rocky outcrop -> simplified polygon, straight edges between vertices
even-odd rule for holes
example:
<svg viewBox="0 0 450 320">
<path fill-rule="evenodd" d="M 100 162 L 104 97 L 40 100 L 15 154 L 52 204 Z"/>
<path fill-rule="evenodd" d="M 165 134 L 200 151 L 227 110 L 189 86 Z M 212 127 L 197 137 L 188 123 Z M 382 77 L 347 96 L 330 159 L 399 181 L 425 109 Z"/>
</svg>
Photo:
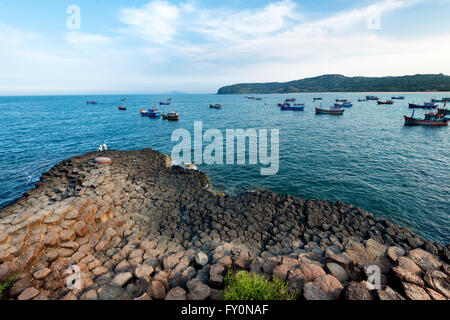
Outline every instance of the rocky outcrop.
<svg viewBox="0 0 450 320">
<path fill-rule="evenodd" d="M 251 192 L 232 197 L 211 192 L 208 177 L 201 172 L 170 166 L 169 158 L 151 149 L 136 151 L 111 151 L 90 153 L 63 161 L 42 176 L 39 183 L 13 204 L 0 211 L 0 283 L 16 275 L 16 279 L 5 294 L 6 298 L 25 300 L 62 299 L 66 300 L 125 299 L 148 300 L 220 299 L 226 272 L 231 268 L 279 277 L 289 282 L 290 288 L 297 291 L 299 299 L 436 299 L 449 299 L 449 248 L 420 238 L 405 228 L 377 218 L 361 209 L 343 203 L 320 200 L 308 200 L 266 191 Z M 380 287 L 370 282 L 374 266 L 380 271 Z M 100 155 L 111 160 L 95 162 Z"/>
</svg>

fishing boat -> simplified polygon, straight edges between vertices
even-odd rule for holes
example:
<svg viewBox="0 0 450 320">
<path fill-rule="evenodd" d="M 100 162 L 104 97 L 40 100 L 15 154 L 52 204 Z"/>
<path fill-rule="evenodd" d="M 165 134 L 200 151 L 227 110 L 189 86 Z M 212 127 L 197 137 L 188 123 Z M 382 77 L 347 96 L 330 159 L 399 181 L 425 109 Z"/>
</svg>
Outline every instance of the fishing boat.
<svg viewBox="0 0 450 320">
<path fill-rule="evenodd" d="M 164 102 L 159 102 L 159 105 L 170 105 L 170 102 L 168 101 Z"/>
<path fill-rule="evenodd" d="M 392 105 L 394 102 L 392 100 L 388 100 L 386 101 L 377 101 L 377 104 L 380 105 Z"/>
<path fill-rule="evenodd" d="M 348 102 L 346 102 L 339 104 L 340 103 L 336 103 L 335 102 L 334 107 L 337 107 L 348 108 L 353 106 L 352 103 Z"/>
<path fill-rule="evenodd" d="M 127 99 L 126 98 L 122 98 L 121 101 L 121 102 L 125 102 Z"/>
<path fill-rule="evenodd" d="M 161 113 L 156 109 L 149 109 L 148 111 L 142 110 L 140 110 L 141 115 L 144 116 L 153 118 L 157 118 L 161 116 Z"/>
<path fill-rule="evenodd" d="M 255 98 L 255 100 L 259 100 L 258 101 L 262 100 L 262 98 Z"/>
<path fill-rule="evenodd" d="M 179 114 L 173 111 L 171 112 L 169 112 L 168 115 L 168 120 L 171 121 L 177 121 L 179 118 Z"/>
<path fill-rule="evenodd" d="M 379 100 L 379 98 L 375 96 L 366 96 L 366 99 L 369 100 Z"/>
<path fill-rule="evenodd" d="M 322 100 L 322 98 L 320 97 L 316 98 L 313 98 L 314 101 Z"/>
<path fill-rule="evenodd" d="M 390 98 L 393 100 L 403 100 L 406 98 L 403 96 L 394 97 L 396 96 Z"/>
<path fill-rule="evenodd" d="M 295 102 L 296 100 L 296 98 L 289 98 L 285 99 L 285 102 Z"/>
<path fill-rule="evenodd" d="M 318 114 L 322 114 L 339 115 L 343 115 L 343 114 L 345 110 L 340 107 L 333 106 L 328 110 L 320 108 L 315 107 L 315 113 Z"/>
<path fill-rule="evenodd" d="M 438 107 L 437 112 L 440 114 L 444 116 L 449 115 L 450 115 L 450 111 L 449 109 L 445 109 L 439 108 Z"/>
<path fill-rule="evenodd" d="M 91 100 L 93 101 L 86 101 L 86 104 L 98 104 L 96 100 Z"/>
<path fill-rule="evenodd" d="M 127 108 L 123 106 L 118 106 L 118 109 L 121 110 L 127 110 Z"/>
<path fill-rule="evenodd" d="M 358 102 L 363 102 L 370 101 L 368 99 L 358 99 Z"/>
<path fill-rule="evenodd" d="M 222 109 L 222 105 L 218 104 L 212 105 L 214 104 L 210 104 L 209 107 L 212 109 Z"/>
<path fill-rule="evenodd" d="M 285 104 L 280 106 L 280 110 L 285 110 L 300 111 L 304 111 L 305 106 L 302 104 L 300 104 L 292 106 L 289 104 Z"/>
<path fill-rule="evenodd" d="M 431 113 L 425 114 L 425 118 L 424 119 L 420 119 L 414 118 L 414 110 L 411 116 L 412 117 L 404 116 L 405 121 L 405 125 L 416 125 L 437 126 L 447 126 L 448 124 L 448 119 L 444 118 L 441 114 L 437 113 Z"/>
<path fill-rule="evenodd" d="M 168 118 L 168 113 L 163 113 L 161 114 L 162 118 L 162 119 L 167 120 Z"/>
<path fill-rule="evenodd" d="M 414 109 L 433 109 L 437 108 L 437 105 L 428 103 L 424 103 L 423 105 L 413 104 L 415 103 L 409 103 L 409 108 Z"/>
<path fill-rule="evenodd" d="M 346 99 L 336 99 L 336 102 L 340 103 L 338 102 L 342 103 L 346 103 L 350 102 Z"/>
</svg>

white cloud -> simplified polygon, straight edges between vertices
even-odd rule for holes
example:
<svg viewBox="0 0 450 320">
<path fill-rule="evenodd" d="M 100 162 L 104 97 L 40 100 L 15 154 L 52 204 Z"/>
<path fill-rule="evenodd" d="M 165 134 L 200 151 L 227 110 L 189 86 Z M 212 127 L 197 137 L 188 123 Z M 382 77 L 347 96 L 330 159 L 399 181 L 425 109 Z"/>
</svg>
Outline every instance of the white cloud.
<svg viewBox="0 0 450 320">
<path fill-rule="evenodd" d="M 127 28 L 121 31 L 125 34 L 131 35 L 135 34 L 143 38 L 148 41 L 159 43 L 165 43 L 171 40 L 176 33 L 176 25 L 180 10 L 177 6 L 171 5 L 166 1 L 160 1 L 159 0 L 149 2 L 141 8 L 125 8 L 120 10 L 119 15 L 120 21 L 128 26 Z"/>
<path fill-rule="evenodd" d="M 115 40 L 111 38 L 100 34 L 96 34 L 84 33 L 76 31 L 72 31 L 65 33 L 65 38 L 68 43 L 76 45 L 105 45 L 110 44 Z"/>
</svg>

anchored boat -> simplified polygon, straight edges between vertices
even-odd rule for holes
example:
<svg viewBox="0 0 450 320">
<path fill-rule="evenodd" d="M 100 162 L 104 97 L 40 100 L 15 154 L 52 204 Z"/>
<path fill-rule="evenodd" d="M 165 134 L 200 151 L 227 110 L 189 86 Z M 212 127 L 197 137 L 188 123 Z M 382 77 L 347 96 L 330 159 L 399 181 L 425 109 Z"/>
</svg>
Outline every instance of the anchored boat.
<svg viewBox="0 0 450 320">
<path fill-rule="evenodd" d="M 345 110 L 340 107 L 333 106 L 328 110 L 320 108 L 315 107 L 315 113 L 318 114 L 322 114 L 339 115 L 343 115 L 343 114 Z"/>
<path fill-rule="evenodd" d="M 434 109 L 438 106 L 433 103 L 425 103 L 422 105 L 415 104 L 411 103 L 409 103 L 409 108 L 416 109 Z"/>
<path fill-rule="evenodd" d="M 336 103 L 335 102 L 334 107 L 338 107 L 347 108 L 352 107 L 352 103 L 348 102 L 346 102 L 339 104 L 340 103 Z"/>
<path fill-rule="evenodd" d="M 405 125 L 415 125 L 436 126 L 447 126 L 448 124 L 448 119 L 447 119 L 442 115 L 439 112 L 435 113 L 431 113 L 425 114 L 425 118 L 424 119 L 420 119 L 414 118 L 414 110 L 411 116 L 412 117 L 404 116 L 405 121 Z"/>
<path fill-rule="evenodd" d="M 210 104 L 209 107 L 212 109 L 222 109 L 222 105 L 218 104 L 212 105 L 214 104 Z"/>
<path fill-rule="evenodd" d="M 377 104 L 380 105 L 392 105 L 394 102 L 391 100 L 387 100 L 389 101 L 377 101 Z"/>
<path fill-rule="evenodd" d="M 86 104 L 98 104 L 96 100 L 92 100 L 94 101 L 86 101 Z"/>
<path fill-rule="evenodd" d="M 153 118 L 157 118 L 161 116 L 161 114 L 158 110 L 153 108 L 154 109 L 149 109 L 148 111 L 142 110 L 140 110 L 141 115 L 144 116 Z"/>
<path fill-rule="evenodd" d="M 167 116 L 167 119 L 170 121 L 177 121 L 179 118 L 179 114 L 173 111 L 171 112 L 169 112 Z"/>
<path fill-rule="evenodd" d="M 287 110 L 300 111 L 304 111 L 304 104 L 297 104 L 293 106 L 292 106 L 289 104 L 284 104 L 280 106 L 280 110 Z"/>
<path fill-rule="evenodd" d="M 123 106 L 118 106 L 118 109 L 121 110 L 127 110 L 127 108 Z"/>
<path fill-rule="evenodd" d="M 366 99 L 369 100 L 379 100 L 379 98 L 375 96 L 366 96 Z"/>
<path fill-rule="evenodd" d="M 396 100 L 394 99 L 399 100 L 403 100 L 406 98 L 403 96 L 399 96 L 397 97 L 391 97 L 392 100 Z"/>
</svg>

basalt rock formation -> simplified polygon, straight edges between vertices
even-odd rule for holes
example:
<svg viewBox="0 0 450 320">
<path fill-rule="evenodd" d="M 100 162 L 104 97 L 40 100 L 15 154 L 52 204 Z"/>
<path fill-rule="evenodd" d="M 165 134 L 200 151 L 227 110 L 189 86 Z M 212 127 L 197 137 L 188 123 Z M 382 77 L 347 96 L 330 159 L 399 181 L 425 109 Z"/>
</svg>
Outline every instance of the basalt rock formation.
<svg viewBox="0 0 450 320">
<path fill-rule="evenodd" d="M 137 151 L 110 151 L 89 153 L 63 161 L 42 176 L 35 189 L 29 191 L 13 204 L 0 211 L 0 284 L 14 276 L 15 280 L 4 294 L 4 299 L 36 300 L 51 299 L 156 299 L 179 300 L 220 299 L 226 271 L 230 268 L 276 276 L 288 281 L 292 289 L 298 290 L 298 299 L 450 299 L 450 248 L 419 237 L 406 228 L 377 218 L 363 210 L 338 201 L 308 200 L 267 191 L 249 192 L 233 197 L 210 191 L 209 178 L 201 172 L 170 165 L 169 157 L 149 149 Z M 94 161 L 99 155 L 110 158 L 112 164 L 101 164 Z M 380 287 L 374 286 L 373 276 L 378 270 Z"/>
</svg>

